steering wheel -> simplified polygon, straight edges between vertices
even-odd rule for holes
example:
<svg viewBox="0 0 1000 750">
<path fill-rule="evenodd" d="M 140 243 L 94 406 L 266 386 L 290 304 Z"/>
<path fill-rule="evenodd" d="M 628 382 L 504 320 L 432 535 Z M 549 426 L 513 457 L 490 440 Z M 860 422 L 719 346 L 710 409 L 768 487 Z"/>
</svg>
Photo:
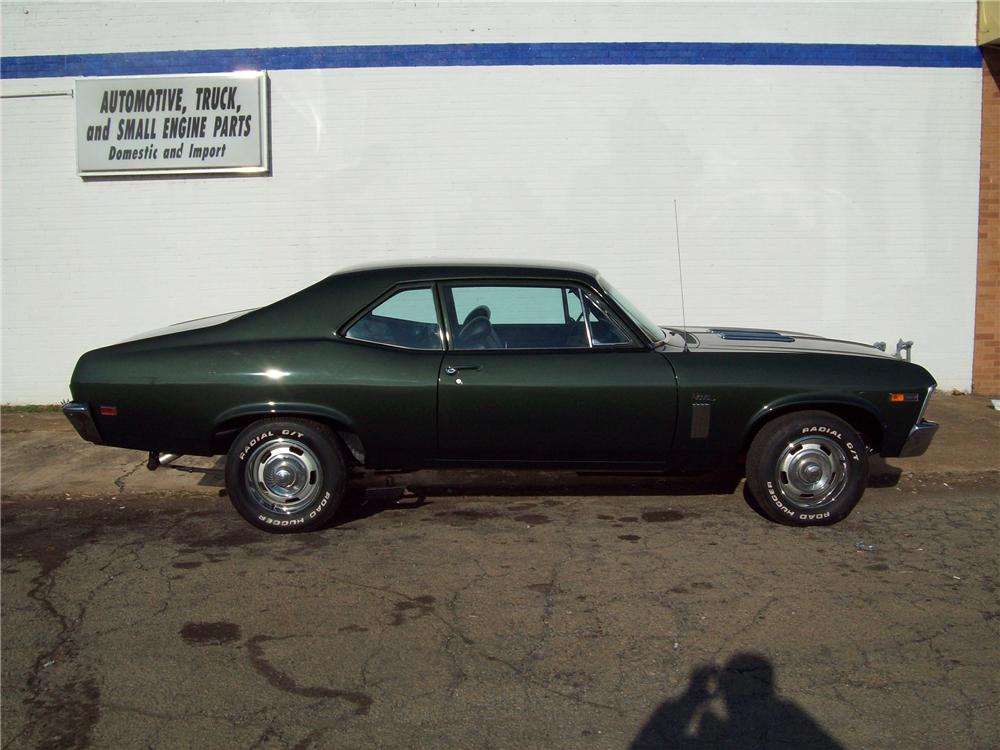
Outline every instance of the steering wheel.
<svg viewBox="0 0 1000 750">
<path fill-rule="evenodd" d="M 464 326 L 469 324 L 469 322 L 478 317 L 484 317 L 489 321 L 491 317 L 491 311 L 489 307 L 485 305 L 479 305 L 471 310 L 466 316 L 462 324 Z"/>
<path fill-rule="evenodd" d="M 502 349 L 503 345 L 493 328 L 488 316 L 481 315 L 467 322 L 463 327 L 457 338 L 456 349 Z"/>
</svg>

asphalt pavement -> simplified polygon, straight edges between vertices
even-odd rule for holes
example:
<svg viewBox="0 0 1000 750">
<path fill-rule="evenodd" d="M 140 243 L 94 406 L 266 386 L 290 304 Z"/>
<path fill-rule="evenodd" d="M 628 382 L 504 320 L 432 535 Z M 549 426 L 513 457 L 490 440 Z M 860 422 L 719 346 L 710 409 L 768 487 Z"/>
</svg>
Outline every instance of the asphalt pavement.
<svg viewBox="0 0 1000 750">
<path fill-rule="evenodd" d="M 405 747 L 478 748 L 778 747 L 993 748 L 1000 746 L 1000 416 L 983 399 L 936 397 L 930 413 L 943 424 L 928 456 L 876 465 L 871 489 L 848 520 L 829 528 L 795 529 L 771 524 L 751 510 L 736 479 L 580 476 L 563 472 L 433 472 L 358 479 L 335 525 L 314 534 L 274 537 L 245 524 L 221 495 L 218 461 L 194 461 L 207 472 L 146 471 L 139 454 L 85 445 L 56 415 L 4 414 L 2 428 L 2 743 L 4 748 L 304 748 Z M 392 490 L 364 492 L 391 483 L 409 488 L 399 501 Z"/>
</svg>

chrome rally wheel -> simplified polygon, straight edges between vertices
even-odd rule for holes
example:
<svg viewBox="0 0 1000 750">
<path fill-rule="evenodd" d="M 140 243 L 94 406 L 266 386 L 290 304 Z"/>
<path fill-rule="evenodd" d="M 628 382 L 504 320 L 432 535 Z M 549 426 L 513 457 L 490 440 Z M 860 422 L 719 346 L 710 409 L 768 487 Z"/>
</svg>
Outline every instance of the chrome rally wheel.
<svg viewBox="0 0 1000 750">
<path fill-rule="evenodd" d="M 310 505 L 318 494 L 323 484 L 323 472 L 318 457 L 304 444 L 296 440 L 280 438 L 271 442 L 264 443 L 255 449 L 246 462 L 246 484 L 252 498 L 267 511 L 287 514 L 293 514 Z"/>
<path fill-rule="evenodd" d="M 781 495 L 797 508 L 804 510 L 816 510 L 833 502 L 846 485 L 848 477 L 848 459 L 844 449 L 834 441 L 822 435 L 811 435 L 795 439 L 787 445 L 777 459 L 776 482 Z"/>
</svg>

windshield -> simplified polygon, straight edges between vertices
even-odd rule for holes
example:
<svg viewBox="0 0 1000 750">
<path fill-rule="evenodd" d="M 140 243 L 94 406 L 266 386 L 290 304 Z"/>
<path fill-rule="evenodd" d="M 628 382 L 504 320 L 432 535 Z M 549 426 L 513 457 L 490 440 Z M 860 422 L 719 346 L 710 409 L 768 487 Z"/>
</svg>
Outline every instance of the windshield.
<svg viewBox="0 0 1000 750">
<path fill-rule="evenodd" d="M 665 338 L 663 330 L 648 318 L 623 295 L 616 289 L 603 277 L 599 277 L 598 281 L 609 297 L 628 314 L 631 319 L 639 326 L 651 341 L 658 342 Z"/>
</svg>

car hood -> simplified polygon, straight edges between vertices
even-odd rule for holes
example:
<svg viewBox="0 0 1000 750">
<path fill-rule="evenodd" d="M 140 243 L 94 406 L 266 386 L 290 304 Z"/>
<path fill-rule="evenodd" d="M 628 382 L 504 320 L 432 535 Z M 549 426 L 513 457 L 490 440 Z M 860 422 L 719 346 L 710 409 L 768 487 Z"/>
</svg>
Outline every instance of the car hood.
<svg viewBox="0 0 1000 750">
<path fill-rule="evenodd" d="M 120 343 L 132 342 L 155 337 L 168 335 L 215 326 L 235 319 L 253 311 L 253 309 L 244 310 L 200 318 L 182 322 L 138 334 L 124 340 Z"/>
<path fill-rule="evenodd" d="M 687 331 L 688 349 L 693 351 L 730 352 L 755 351 L 762 352 L 809 352 L 857 355 L 893 358 L 892 354 L 887 353 L 873 345 L 850 341 L 827 338 L 812 334 L 770 329 L 755 329 L 728 327 L 694 327 L 662 326 L 669 338 L 668 345 L 682 347 L 682 330 Z"/>
</svg>

